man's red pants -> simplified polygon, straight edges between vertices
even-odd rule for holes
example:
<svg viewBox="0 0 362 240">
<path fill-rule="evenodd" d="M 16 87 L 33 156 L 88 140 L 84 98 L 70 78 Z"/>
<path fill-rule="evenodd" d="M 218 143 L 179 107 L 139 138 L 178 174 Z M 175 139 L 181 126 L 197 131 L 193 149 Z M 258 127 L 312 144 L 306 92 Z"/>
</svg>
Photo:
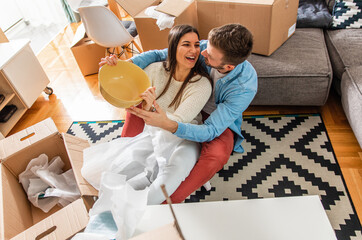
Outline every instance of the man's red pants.
<svg viewBox="0 0 362 240">
<path fill-rule="evenodd" d="M 209 142 L 202 143 L 201 153 L 199 159 L 187 178 L 183 181 L 176 191 L 171 196 L 172 203 L 178 203 L 182 202 L 192 193 L 212 178 L 227 162 L 233 149 L 234 141 L 234 134 L 228 127 L 220 136 Z M 144 127 L 144 120 L 132 114 L 127 113 L 121 136 L 124 137 L 133 137 L 141 133 Z"/>
</svg>

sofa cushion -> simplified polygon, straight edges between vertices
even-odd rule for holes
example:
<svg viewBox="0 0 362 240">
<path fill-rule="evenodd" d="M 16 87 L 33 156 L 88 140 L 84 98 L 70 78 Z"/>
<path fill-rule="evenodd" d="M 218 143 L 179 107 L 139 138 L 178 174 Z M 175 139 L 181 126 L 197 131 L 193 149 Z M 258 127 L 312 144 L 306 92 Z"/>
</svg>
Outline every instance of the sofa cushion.
<svg viewBox="0 0 362 240">
<path fill-rule="evenodd" d="M 138 34 L 135 23 L 134 21 L 122 21 L 122 24 L 130 34 L 132 37 L 136 37 Z"/>
<path fill-rule="evenodd" d="M 254 105 L 323 105 L 328 97 L 332 76 L 332 72 L 326 47 L 322 29 L 314 28 L 297 28 L 293 36 L 288 40 L 276 51 L 270 57 L 252 54 L 249 60 L 256 70 L 258 77 L 258 91 L 252 103 Z"/>
<path fill-rule="evenodd" d="M 342 75 L 346 66 L 347 67 L 362 65 L 362 29 L 342 29 L 340 30 L 329 30 L 325 32 L 326 41 L 332 65 L 335 78 L 341 79 Z"/>
<path fill-rule="evenodd" d="M 330 13 L 324 0 L 300 0 L 299 3 L 297 18 L 297 22 L 296 27 L 299 28 L 306 28 L 310 27 L 323 28 L 328 28 L 331 24 L 333 19 L 331 14 Z"/>
<path fill-rule="evenodd" d="M 362 147 L 362 66 L 355 66 L 350 68 L 346 68 L 346 70 L 342 77 L 341 86 L 341 93 L 342 105 L 348 120 L 355 135 L 361 147 Z"/>
<path fill-rule="evenodd" d="M 337 0 L 334 7 L 333 12 L 333 21 L 332 28 L 338 29 L 353 28 L 362 28 L 362 1 L 360 0 Z"/>
</svg>

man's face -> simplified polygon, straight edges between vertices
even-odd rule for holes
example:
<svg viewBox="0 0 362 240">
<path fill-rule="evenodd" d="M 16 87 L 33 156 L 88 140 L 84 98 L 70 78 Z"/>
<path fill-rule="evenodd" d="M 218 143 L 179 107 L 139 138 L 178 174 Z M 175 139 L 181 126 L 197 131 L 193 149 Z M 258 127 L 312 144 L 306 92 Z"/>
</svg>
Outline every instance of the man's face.
<svg viewBox="0 0 362 240">
<path fill-rule="evenodd" d="M 225 73 L 229 70 L 225 69 L 225 65 L 223 62 L 223 53 L 218 49 L 214 47 L 208 42 L 207 44 L 207 48 L 200 53 L 204 56 L 204 57 L 206 65 L 207 65 L 218 70 L 221 73 Z"/>
</svg>

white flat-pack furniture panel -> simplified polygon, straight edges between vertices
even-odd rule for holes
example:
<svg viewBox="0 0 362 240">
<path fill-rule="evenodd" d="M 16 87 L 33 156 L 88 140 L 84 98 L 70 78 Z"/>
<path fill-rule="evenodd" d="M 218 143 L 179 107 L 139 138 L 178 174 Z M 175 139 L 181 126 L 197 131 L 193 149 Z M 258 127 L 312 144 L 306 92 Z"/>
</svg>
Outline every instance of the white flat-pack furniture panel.
<svg viewBox="0 0 362 240">
<path fill-rule="evenodd" d="M 198 240 L 202 239 L 215 240 L 225 239 L 232 240 L 238 240 L 242 239 L 253 240 L 335 240 L 337 239 L 318 196 L 304 196 L 302 197 L 292 197 L 246 200 L 219 201 L 211 202 L 189 203 L 176 204 L 172 205 L 184 237 L 188 240 Z M 173 222 L 173 218 L 168 205 L 158 205 L 156 206 L 147 206 L 146 211 L 141 221 L 137 227 L 135 235 L 155 229 L 162 226 Z"/>
</svg>

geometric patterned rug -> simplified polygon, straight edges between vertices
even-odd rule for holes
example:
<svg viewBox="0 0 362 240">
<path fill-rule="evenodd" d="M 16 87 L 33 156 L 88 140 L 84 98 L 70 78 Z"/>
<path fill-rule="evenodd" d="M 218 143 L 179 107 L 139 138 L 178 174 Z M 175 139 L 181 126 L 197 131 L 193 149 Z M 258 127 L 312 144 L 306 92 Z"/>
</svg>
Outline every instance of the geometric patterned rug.
<svg viewBox="0 0 362 240">
<path fill-rule="evenodd" d="M 212 187 L 210 191 L 206 191 L 203 187 L 196 191 L 187 198 L 184 202 L 222 201 L 244 199 L 266 198 L 311 195 L 319 195 L 338 240 L 362 239 L 362 228 L 347 189 L 321 117 L 317 114 L 309 114 L 306 115 L 245 116 L 242 125 L 242 133 L 245 139 L 242 143 L 245 152 L 241 154 L 234 152 L 225 166 L 210 181 Z M 73 122 L 67 133 L 86 139 L 92 144 L 108 141 L 120 137 L 124 120 L 119 121 L 85 122 Z"/>
</svg>

